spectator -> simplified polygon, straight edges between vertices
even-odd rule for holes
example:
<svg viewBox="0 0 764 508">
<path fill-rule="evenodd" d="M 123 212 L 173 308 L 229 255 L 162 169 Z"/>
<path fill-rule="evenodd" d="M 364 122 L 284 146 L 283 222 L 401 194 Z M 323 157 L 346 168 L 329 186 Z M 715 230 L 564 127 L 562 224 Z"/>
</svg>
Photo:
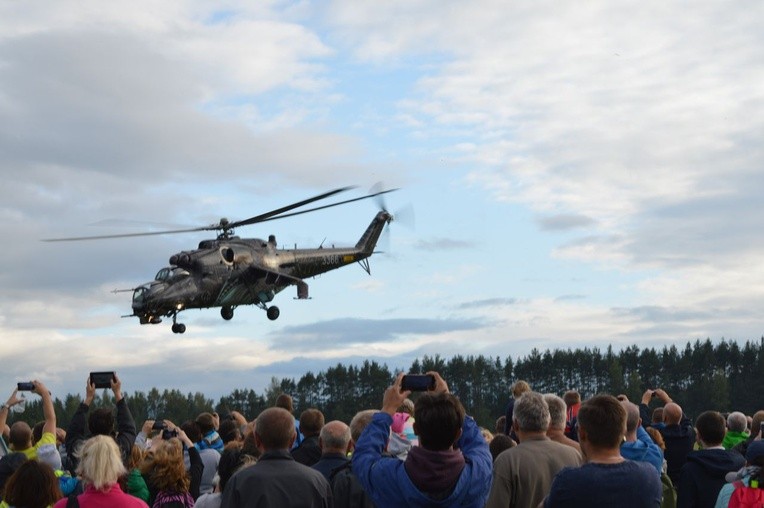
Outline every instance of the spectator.
<svg viewBox="0 0 764 508">
<path fill-rule="evenodd" d="M 746 415 L 741 412 L 737 411 L 729 414 L 727 418 L 727 430 L 722 444 L 725 449 L 729 450 L 739 443 L 747 440 L 749 436 L 748 427 L 748 423 Z"/>
<path fill-rule="evenodd" d="M 414 404 L 412 400 L 407 398 L 402 403 L 395 414 L 393 419 L 392 430 L 411 445 L 414 446 L 418 445 L 418 440 L 413 429 L 414 423 Z"/>
<path fill-rule="evenodd" d="M 32 392 L 41 396 L 44 419 L 40 439 L 34 441 L 32 428 L 25 421 L 17 421 L 11 425 L 9 435 L 10 447 L 12 451 L 24 453 L 30 460 L 39 458 L 55 469 L 61 469 L 61 459 L 56 446 L 56 417 L 51 394 L 42 382 L 36 380 L 32 382 L 33 386 Z M 6 403 L 0 406 L 0 428 L 5 427 L 10 407 L 21 403 L 24 399 L 17 397 L 18 390 L 14 390 Z"/>
<path fill-rule="evenodd" d="M 458 399 L 449 393 L 447 384 L 438 373 L 430 372 L 436 378 L 435 388 L 419 397 L 415 404 L 415 427 L 420 445 L 411 448 L 405 461 L 384 457 L 383 452 L 388 439 L 393 416 L 400 404 L 411 392 L 401 390 L 402 373 L 398 375 L 394 383 L 384 393 L 382 411 L 375 414 L 357 442 L 352 461 L 352 468 L 367 493 L 377 506 L 453 506 L 482 508 L 487 500 L 491 482 L 491 458 L 488 447 L 473 419 L 465 416 L 465 411 Z"/>
<path fill-rule="evenodd" d="M 304 438 L 301 444 L 291 452 L 293 458 L 296 461 L 307 466 L 311 466 L 318 462 L 321 457 L 321 449 L 319 443 L 319 438 L 320 432 L 324 424 L 324 415 L 317 409 L 307 409 L 300 414 L 300 428 L 303 434 Z"/>
<path fill-rule="evenodd" d="M 726 425 L 724 417 L 716 411 L 707 411 L 698 416 L 696 423 L 697 442 L 702 449 L 690 452 L 687 456 L 686 462 L 681 469 L 679 482 L 677 486 L 677 508 L 690 507 L 713 507 L 719 493 L 725 482 L 725 477 L 728 472 L 739 470 L 744 464 L 745 460 L 739 453 L 724 449 L 722 443 L 725 435 Z"/>
<path fill-rule="evenodd" d="M 335 469 L 330 476 L 330 482 L 333 494 L 335 508 L 375 508 L 375 506 L 352 471 L 351 463 L 347 462 L 343 467 Z M 365 410 L 357 413 L 351 421 L 350 426 L 351 442 L 350 446 L 354 447 L 366 426 L 370 423 L 373 416 L 379 410 Z"/>
<path fill-rule="evenodd" d="M 105 506 L 117 508 L 147 508 L 146 502 L 122 491 L 119 482 L 120 477 L 124 476 L 127 472 L 122 460 L 119 448 L 115 440 L 108 436 L 102 435 L 97 435 L 84 442 L 79 452 L 77 472 L 85 486 L 85 492 L 76 497 L 80 508 L 100 507 Z M 55 508 L 66 508 L 68 500 L 64 498 L 56 503 Z"/>
<path fill-rule="evenodd" d="M 226 447 L 221 455 L 218 467 L 218 474 L 219 480 L 214 492 L 201 495 L 195 502 L 194 508 L 219 508 L 222 500 L 222 493 L 225 489 L 229 479 L 238 471 L 255 463 L 256 459 L 250 455 L 243 452 L 241 445 L 238 446 L 234 445 Z"/>
<path fill-rule="evenodd" d="M 255 439 L 263 453 L 256 464 L 241 471 L 230 479 L 222 494 L 221 508 L 236 508 L 246 506 L 289 508 L 290 507 L 305 507 L 314 508 L 331 506 L 331 488 L 322 474 L 293 460 L 289 452 L 296 437 L 296 432 L 292 415 L 286 409 L 274 407 L 265 410 L 256 418 Z"/>
<path fill-rule="evenodd" d="M 646 462 L 654 466 L 659 476 L 662 471 L 664 459 L 663 451 L 652 439 L 642 426 L 641 421 L 639 407 L 635 404 L 627 400 L 620 401 L 627 413 L 625 440 L 621 446 L 621 455 L 625 458 L 631 460 Z"/>
<path fill-rule="evenodd" d="M 194 500 L 199 497 L 199 491 L 203 469 L 203 465 L 199 452 L 183 430 L 177 427 L 169 420 L 165 420 L 165 429 L 162 435 L 162 439 L 158 444 L 153 445 L 141 467 L 141 472 L 148 486 L 150 495 L 150 504 L 152 508 L 175 507 L 193 508 Z M 190 462 L 190 469 L 187 473 L 184 463 L 184 449 L 187 449 Z"/>
<path fill-rule="evenodd" d="M 287 410 L 290 414 L 294 414 L 293 401 L 291 396 L 283 393 L 278 396 L 276 400 L 275 407 L 279 407 Z M 293 448 L 297 447 L 301 444 L 304 437 L 301 432 L 300 427 L 299 421 L 293 417 L 295 427 L 296 435 L 295 443 L 293 444 Z"/>
<path fill-rule="evenodd" d="M 510 388 L 512 395 L 508 403 L 505 413 L 505 424 L 504 433 L 516 440 L 516 436 L 511 434 L 513 409 L 515 401 L 524 393 L 531 390 L 529 384 L 523 380 L 517 380 Z"/>
<path fill-rule="evenodd" d="M 127 475 L 124 479 L 124 483 L 121 483 L 125 492 L 142 500 L 148 503 L 150 496 L 147 485 L 140 471 L 140 467 L 145 457 L 145 453 L 142 447 L 135 443 L 132 448 L 130 459 L 127 468 Z"/>
<path fill-rule="evenodd" d="M 563 399 L 566 405 L 566 422 L 565 433 L 566 437 L 575 441 L 578 441 L 576 422 L 579 409 L 581 405 L 581 398 L 580 393 L 576 390 L 567 390 L 563 396 Z"/>
<path fill-rule="evenodd" d="M 320 432 L 319 443 L 322 453 L 320 460 L 313 465 L 312 468 L 322 473 L 327 480 L 330 480 L 331 473 L 335 470 L 344 467 L 349 461 L 347 455 L 352 449 L 350 428 L 344 423 L 338 420 L 334 420 L 324 425 Z"/>
<path fill-rule="evenodd" d="M 200 441 L 195 444 L 195 446 L 198 450 L 213 449 L 221 454 L 224 447 L 223 441 L 217 431 L 217 421 L 213 414 L 207 412 L 203 412 L 197 416 L 195 422 L 198 426 L 202 437 Z"/>
<path fill-rule="evenodd" d="M 652 466 L 646 463 L 627 460 L 620 455 L 620 447 L 626 431 L 626 411 L 617 399 L 609 395 L 597 395 L 582 403 L 578 413 L 579 441 L 586 463 L 578 468 L 565 468 L 558 473 L 552 484 L 550 492 L 544 503 L 544 507 L 611 507 L 616 506 L 620 508 L 653 507 L 660 505 L 662 492 L 661 483 Z"/>
<path fill-rule="evenodd" d="M 205 448 L 201 445 L 202 439 L 201 431 L 196 421 L 185 421 L 181 428 L 189 439 L 197 450 L 203 466 L 199 489 L 199 494 L 211 493 L 214 489 L 214 479 L 217 472 L 219 462 L 222 454 L 212 448 Z M 184 466 L 187 471 L 191 470 L 190 454 L 188 450 L 184 450 Z"/>
<path fill-rule="evenodd" d="M 6 483 L 3 495 L 4 501 L 9 507 L 28 508 L 48 508 L 62 497 L 58 481 L 53 470 L 48 464 L 35 460 L 26 460 L 16 470 Z"/>
<path fill-rule="evenodd" d="M 664 428 L 665 426 L 663 418 L 664 418 L 664 411 L 662 407 L 658 407 L 653 410 L 650 426 L 658 430 Z"/>
<path fill-rule="evenodd" d="M 723 485 L 716 500 L 715 508 L 727 508 L 730 504 L 730 500 L 733 494 L 738 488 L 757 486 L 759 490 L 764 484 L 764 441 L 758 440 L 750 444 L 746 450 L 746 467 L 734 473 L 727 473 L 727 483 Z M 754 496 L 758 498 L 759 505 L 762 505 L 764 495 Z"/>
<path fill-rule="evenodd" d="M 0 498 L 1 500 L 4 487 L 7 481 L 23 463 L 28 460 L 27 456 L 23 453 L 19 452 L 13 452 L 0 458 Z"/>
<path fill-rule="evenodd" d="M 752 430 L 748 438 L 744 441 L 741 441 L 731 449 L 746 457 L 747 448 L 753 441 L 764 436 L 760 436 L 760 431 L 762 423 L 764 423 L 764 410 L 758 410 L 752 417 Z"/>
<path fill-rule="evenodd" d="M 112 436 L 118 445 L 124 466 L 128 465 L 136 435 L 136 429 L 134 421 L 121 390 L 121 381 L 115 374 L 111 380 L 111 387 L 116 403 L 117 416 L 116 420 L 117 428 L 115 433 L 115 421 L 111 408 L 98 408 L 88 414 L 91 405 L 95 397 L 96 389 L 88 376 L 86 383 L 86 393 L 85 400 L 81 403 L 73 416 L 66 434 L 65 447 L 72 466 L 77 467 L 76 451 L 86 438 L 86 429 L 91 436 L 101 435 Z"/>
<path fill-rule="evenodd" d="M 582 462 L 581 454 L 572 447 L 553 441 L 546 435 L 550 421 L 550 411 L 544 396 L 535 392 L 526 392 L 514 402 L 513 419 L 513 430 L 519 439 L 519 444 L 498 456 L 494 463 L 492 485 L 486 508 L 513 507 L 522 507 L 535 508 L 548 494 L 553 478 L 565 466 L 580 466 Z"/>
<path fill-rule="evenodd" d="M 649 420 L 649 404 L 654 397 L 664 403 L 663 419 L 665 426 L 658 429 L 663 437 L 665 445 L 664 456 L 667 462 L 667 473 L 673 484 L 678 486 L 679 478 L 679 473 L 687 458 L 687 454 L 692 451 L 695 441 L 695 435 L 691 421 L 683 412 L 681 407 L 673 401 L 663 389 L 648 389 L 643 394 L 640 406 L 640 413 L 643 425 Z"/>
<path fill-rule="evenodd" d="M 494 435 L 503 434 L 505 430 L 506 424 L 506 417 L 507 416 L 503 415 L 496 419 L 495 426 Z"/>
<path fill-rule="evenodd" d="M 549 408 L 550 418 L 550 423 L 547 432 L 547 436 L 553 441 L 572 447 L 581 454 L 580 446 L 578 442 L 568 437 L 565 433 L 567 413 L 567 407 L 563 399 L 554 394 L 547 394 L 543 396 Z"/>
<path fill-rule="evenodd" d="M 221 438 L 225 447 L 228 443 L 236 441 L 240 441 L 242 438 L 239 425 L 234 420 L 230 419 L 224 419 L 220 424 L 218 431 Z"/>
<path fill-rule="evenodd" d="M 495 464 L 496 459 L 502 452 L 511 448 L 517 445 L 517 444 L 513 439 L 506 435 L 502 433 L 495 435 L 489 444 L 489 450 L 491 454 L 492 458 Z"/>
</svg>

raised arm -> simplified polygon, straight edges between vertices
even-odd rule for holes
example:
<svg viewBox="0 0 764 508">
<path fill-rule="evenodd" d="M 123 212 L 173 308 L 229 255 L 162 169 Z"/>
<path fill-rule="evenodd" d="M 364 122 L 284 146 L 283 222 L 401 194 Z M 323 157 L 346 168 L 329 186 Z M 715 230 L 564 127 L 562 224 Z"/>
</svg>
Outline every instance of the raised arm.
<svg viewBox="0 0 764 508">
<path fill-rule="evenodd" d="M 39 380 L 33 381 L 34 387 L 33 392 L 41 395 L 43 412 L 45 423 L 43 429 L 43 433 L 49 433 L 55 436 L 56 432 L 56 417 L 51 394 L 45 385 Z"/>
</svg>

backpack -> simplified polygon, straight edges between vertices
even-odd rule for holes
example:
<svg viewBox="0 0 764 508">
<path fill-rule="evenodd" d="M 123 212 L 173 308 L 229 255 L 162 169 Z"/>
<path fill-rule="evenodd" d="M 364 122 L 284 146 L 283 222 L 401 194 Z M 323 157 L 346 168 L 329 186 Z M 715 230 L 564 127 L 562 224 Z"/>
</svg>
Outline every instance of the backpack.
<svg viewBox="0 0 764 508">
<path fill-rule="evenodd" d="M 764 489 L 747 486 L 739 480 L 734 483 L 735 488 L 730 498 L 728 507 L 738 507 L 742 508 L 751 507 L 759 508 L 764 507 Z"/>
</svg>

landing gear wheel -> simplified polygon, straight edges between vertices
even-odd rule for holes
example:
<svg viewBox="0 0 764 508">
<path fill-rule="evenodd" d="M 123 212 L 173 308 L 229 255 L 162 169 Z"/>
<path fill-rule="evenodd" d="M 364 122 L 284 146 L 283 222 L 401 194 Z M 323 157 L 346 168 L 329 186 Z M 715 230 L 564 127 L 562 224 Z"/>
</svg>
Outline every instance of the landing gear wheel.
<svg viewBox="0 0 764 508">
<path fill-rule="evenodd" d="M 272 320 L 276 320 L 279 316 L 280 312 L 279 308 L 275 306 L 272 306 L 267 309 L 267 315 L 268 319 Z"/>
<path fill-rule="evenodd" d="M 234 312 L 233 308 L 231 307 L 222 307 L 220 313 L 221 313 L 221 317 L 226 320 L 230 320 L 233 318 Z"/>
<path fill-rule="evenodd" d="M 186 328 L 185 324 L 181 323 L 174 323 L 171 328 L 173 333 L 180 334 L 181 334 L 185 333 L 186 329 Z"/>
</svg>

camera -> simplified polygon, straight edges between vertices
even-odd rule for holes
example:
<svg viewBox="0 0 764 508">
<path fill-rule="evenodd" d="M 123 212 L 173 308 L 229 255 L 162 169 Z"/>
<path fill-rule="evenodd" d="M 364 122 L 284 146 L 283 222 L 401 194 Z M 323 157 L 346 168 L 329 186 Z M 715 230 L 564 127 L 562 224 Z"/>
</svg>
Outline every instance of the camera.
<svg viewBox="0 0 764 508">
<path fill-rule="evenodd" d="M 657 391 L 653 391 L 651 395 L 652 398 L 654 398 L 658 396 Z"/>
<path fill-rule="evenodd" d="M 110 388 L 112 380 L 116 380 L 115 373 L 116 372 L 112 371 L 107 372 L 90 372 L 90 383 L 94 385 L 98 389 L 106 388 Z"/>
<path fill-rule="evenodd" d="M 403 376 L 401 384 L 401 389 L 411 391 L 426 391 L 434 389 L 435 385 L 435 377 L 432 375 L 420 375 L 408 374 Z"/>
<path fill-rule="evenodd" d="M 166 425 L 164 421 L 162 420 L 156 420 L 152 426 L 152 430 L 162 430 L 166 429 Z"/>
<path fill-rule="evenodd" d="M 165 428 L 162 432 L 162 439 L 165 440 L 170 440 L 168 439 L 174 438 L 178 436 L 178 431 L 176 430 L 170 430 Z"/>
<path fill-rule="evenodd" d="M 35 387 L 33 383 L 31 382 L 18 382 L 17 385 L 17 390 L 20 391 L 33 391 Z"/>
</svg>

